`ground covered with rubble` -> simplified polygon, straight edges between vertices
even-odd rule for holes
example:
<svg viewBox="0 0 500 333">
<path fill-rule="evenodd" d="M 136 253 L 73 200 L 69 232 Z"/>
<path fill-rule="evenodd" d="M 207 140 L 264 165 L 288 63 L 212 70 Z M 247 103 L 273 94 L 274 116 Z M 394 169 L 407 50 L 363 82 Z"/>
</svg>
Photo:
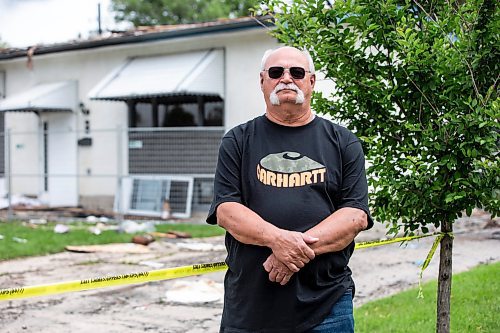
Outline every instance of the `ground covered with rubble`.
<svg viewBox="0 0 500 333">
<path fill-rule="evenodd" d="M 0 302 L 0 320 L 3 332 L 37 332 L 41 333 L 64 332 L 129 332 L 209 333 L 217 332 L 222 310 L 222 286 L 224 271 L 180 279 L 90 290 L 86 291 Z M 223 245 L 223 236 L 206 239 L 159 239 L 147 246 L 147 251 L 136 253 L 117 251 L 86 253 L 66 252 L 52 255 L 0 262 L 0 289 L 85 279 L 187 265 L 223 261 L 226 255 Z M 356 250 L 350 265 L 353 272 L 357 288 L 355 306 L 416 286 L 421 265 L 432 245 L 433 236 L 401 245 L 395 244 Z M 500 228 L 487 214 L 476 212 L 472 218 L 460 218 L 455 225 L 453 269 L 456 274 L 478 265 L 500 261 Z M 385 229 L 380 224 L 371 230 L 359 235 L 357 242 L 385 238 Z M 424 281 L 437 278 L 439 257 L 437 253 L 423 276 Z"/>
</svg>

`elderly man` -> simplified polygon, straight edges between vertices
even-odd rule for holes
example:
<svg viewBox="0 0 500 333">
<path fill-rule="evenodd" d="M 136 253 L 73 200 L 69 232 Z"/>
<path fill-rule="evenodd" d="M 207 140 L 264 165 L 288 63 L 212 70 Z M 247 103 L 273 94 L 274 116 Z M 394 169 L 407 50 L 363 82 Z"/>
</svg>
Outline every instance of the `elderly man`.
<svg viewBox="0 0 500 333">
<path fill-rule="evenodd" d="M 373 225 L 367 205 L 367 187 L 361 143 L 349 130 L 314 115 L 311 110 L 310 103 L 315 81 L 314 65 L 308 52 L 287 46 L 265 52 L 261 65 L 260 82 L 266 105 L 266 114 L 230 130 L 222 140 L 215 178 L 214 199 L 207 219 L 207 223 L 217 223 L 226 230 L 227 263 L 228 269 L 225 279 L 225 298 L 220 332 L 353 332 L 352 297 L 355 291 L 348 263 L 354 249 L 354 238 L 361 231 Z"/>
</svg>

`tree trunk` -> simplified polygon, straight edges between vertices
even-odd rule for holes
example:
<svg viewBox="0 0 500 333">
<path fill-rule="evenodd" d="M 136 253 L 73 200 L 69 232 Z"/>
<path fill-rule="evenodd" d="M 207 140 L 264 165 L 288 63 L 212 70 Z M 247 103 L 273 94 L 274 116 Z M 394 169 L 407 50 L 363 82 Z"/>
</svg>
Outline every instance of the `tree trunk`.
<svg viewBox="0 0 500 333">
<path fill-rule="evenodd" d="M 438 283 L 437 306 L 437 312 L 436 333 L 450 333 L 450 301 L 451 295 L 452 273 L 452 256 L 453 238 L 446 234 L 441 241 L 440 246 L 440 257 Z M 444 222 L 441 227 L 441 232 L 451 233 L 453 230 L 452 222 Z"/>
</svg>

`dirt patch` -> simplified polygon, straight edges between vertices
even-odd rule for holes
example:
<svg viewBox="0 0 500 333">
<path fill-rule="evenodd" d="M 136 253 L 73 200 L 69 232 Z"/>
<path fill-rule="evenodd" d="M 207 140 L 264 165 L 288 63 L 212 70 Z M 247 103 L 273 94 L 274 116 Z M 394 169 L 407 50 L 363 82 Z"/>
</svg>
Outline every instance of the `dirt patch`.
<svg viewBox="0 0 500 333">
<path fill-rule="evenodd" d="M 156 282 L 27 299 L 0 302 L 0 320 L 3 332 L 52 332 L 129 332 L 209 333 L 217 332 L 222 310 L 222 301 L 202 303 L 183 304 L 166 300 L 166 292 L 174 287 L 176 280 Z M 0 262 L 0 287 L 5 288 L 50 283 L 129 273 L 154 269 L 144 264 L 151 262 L 169 267 L 220 261 L 224 260 L 226 253 L 217 246 L 213 246 L 209 252 L 188 250 L 178 243 L 199 242 L 215 245 L 223 244 L 223 236 L 200 240 L 175 240 L 167 239 L 150 244 L 151 252 L 142 254 L 96 253 L 75 253 L 67 252 L 46 256 Z M 395 244 L 374 248 L 357 250 L 353 256 L 350 266 L 353 272 L 357 291 L 354 305 L 358 306 L 371 300 L 387 296 L 417 285 L 420 266 L 432 245 L 433 238 L 426 238 L 403 245 Z M 491 221 L 488 215 L 478 213 L 472 218 L 461 218 L 455 225 L 453 269 L 455 273 L 467 270 L 479 264 L 500 261 L 500 241 L 497 236 L 499 228 L 483 228 Z M 359 241 L 385 238 L 384 228 L 378 224 L 374 229 L 360 234 Z M 223 283 L 223 271 L 196 277 L 183 278 L 183 281 L 209 280 L 218 283 Z M 423 275 L 424 280 L 436 279 L 438 267 L 438 254 Z"/>
</svg>

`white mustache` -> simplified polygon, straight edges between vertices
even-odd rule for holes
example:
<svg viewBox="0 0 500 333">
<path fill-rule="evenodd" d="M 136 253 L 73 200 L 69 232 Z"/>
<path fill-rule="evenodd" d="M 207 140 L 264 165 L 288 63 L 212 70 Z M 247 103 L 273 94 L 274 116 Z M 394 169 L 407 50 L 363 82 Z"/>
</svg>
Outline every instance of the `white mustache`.
<svg viewBox="0 0 500 333">
<path fill-rule="evenodd" d="M 292 90 L 296 92 L 298 92 L 301 90 L 293 83 L 286 84 L 282 83 L 280 83 L 274 88 L 273 92 L 277 93 L 278 92 L 282 90 L 288 89 L 286 90 Z"/>
<path fill-rule="evenodd" d="M 270 94 L 270 100 L 271 104 L 276 105 L 280 105 L 279 97 L 277 95 L 278 92 L 286 89 L 295 91 L 297 94 L 295 104 L 300 104 L 304 103 L 304 94 L 300 88 L 296 85 L 293 83 L 286 84 L 282 83 L 279 83 L 273 90 Z"/>
</svg>

